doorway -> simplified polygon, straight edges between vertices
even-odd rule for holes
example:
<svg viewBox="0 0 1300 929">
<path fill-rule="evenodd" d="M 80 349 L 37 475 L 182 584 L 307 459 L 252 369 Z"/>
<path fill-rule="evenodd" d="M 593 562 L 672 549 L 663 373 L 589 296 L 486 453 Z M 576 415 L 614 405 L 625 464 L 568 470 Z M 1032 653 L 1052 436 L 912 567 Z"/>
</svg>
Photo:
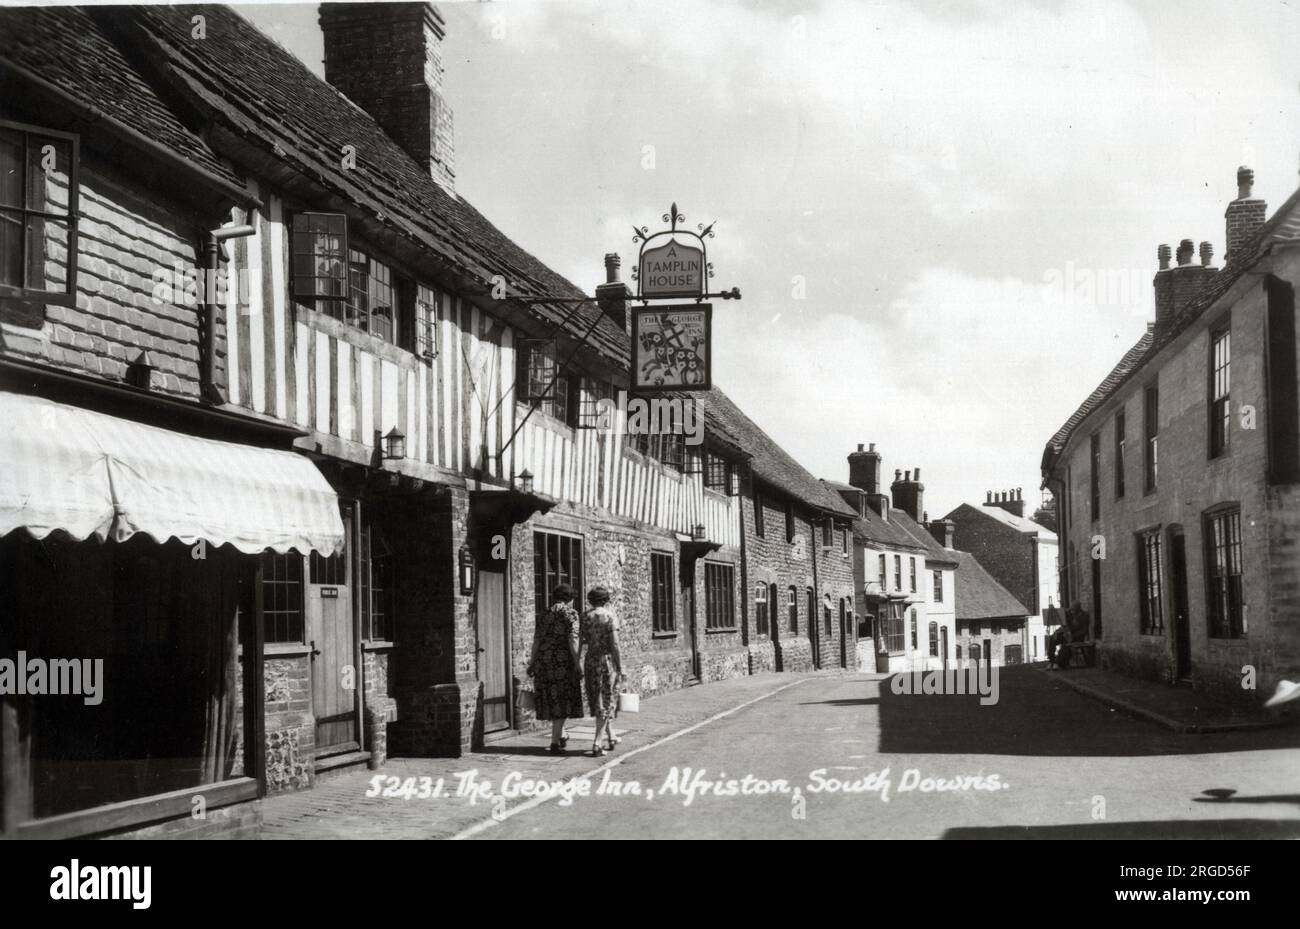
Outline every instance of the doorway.
<svg viewBox="0 0 1300 929">
<path fill-rule="evenodd" d="M 1187 575 L 1186 564 L 1185 537 L 1182 526 L 1171 526 L 1169 532 L 1170 568 L 1174 649 L 1175 679 L 1180 682 L 1188 679 L 1191 672 L 1190 622 L 1188 611 Z"/>
<path fill-rule="evenodd" d="M 949 662 L 949 632 L 945 625 L 940 628 L 940 634 L 941 666 L 944 671 L 948 670 Z"/>
<path fill-rule="evenodd" d="M 309 558 L 306 604 L 310 634 L 312 699 L 316 726 L 316 755 L 322 757 L 360 750 L 357 721 L 357 693 L 361 684 L 356 655 L 356 630 L 354 626 L 354 562 L 357 515 L 355 504 L 345 503 L 341 506 L 344 526 L 345 551 L 327 558 L 314 551 Z"/>
<path fill-rule="evenodd" d="M 685 682 L 689 685 L 698 683 L 703 679 L 698 645 L 697 620 L 697 598 L 695 586 L 697 567 L 697 561 L 683 554 L 681 558 L 681 600 L 684 612 L 685 620 L 683 625 L 690 656 L 690 677 Z M 706 584 L 708 573 L 706 570 Z"/>
<path fill-rule="evenodd" d="M 815 594 L 812 588 L 808 588 L 806 593 L 807 601 L 807 625 L 812 654 L 813 665 L 815 669 L 821 669 L 820 638 L 817 627 Z"/>
<path fill-rule="evenodd" d="M 510 684 L 508 638 L 506 630 L 505 588 L 505 573 L 496 562 L 481 563 L 477 575 L 476 604 L 479 640 L 478 647 L 483 695 L 484 732 L 489 733 L 510 727 Z"/>
<path fill-rule="evenodd" d="M 842 597 L 839 602 L 839 622 L 840 644 L 840 666 L 843 670 L 848 668 L 848 662 L 847 645 L 849 632 L 848 627 L 847 613 L 845 600 Z"/>
<path fill-rule="evenodd" d="M 768 592 L 769 616 L 769 626 L 774 655 L 774 665 L 777 672 L 783 671 L 783 660 L 780 639 L 779 592 L 776 584 L 770 584 Z"/>
</svg>

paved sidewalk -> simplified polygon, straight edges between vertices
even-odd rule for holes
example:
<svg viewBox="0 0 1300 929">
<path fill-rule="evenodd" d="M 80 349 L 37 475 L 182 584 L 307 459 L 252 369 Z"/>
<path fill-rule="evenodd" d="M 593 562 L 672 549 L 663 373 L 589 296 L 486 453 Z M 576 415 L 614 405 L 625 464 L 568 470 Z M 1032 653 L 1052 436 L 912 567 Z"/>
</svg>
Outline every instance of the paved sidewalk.
<svg viewBox="0 0 1300 929">
<path fill-rule="evenodd" d="M 614 724 L 623 741 L 615 751 L 600 758 L 587 757 L 594 719 L 571 722 L 567 755 L 548 754 L 550 728 L 488 743 L 483 750 L 454 759 L 392 758 L 378 771 L 355 769 L 325 777 L 313 789 L 274 796 L 265 801 L 263 839 L 298 839 L 449 838 L 529 799 L 526 795 L 507 798 L 475 796 L 468 784 L 489 785 L 498 796 L 508 775 L 516 783 L 529 779 L 549 783 L 562 782 L 592 771 L 633 751 L 788 687 L 814 677 L 838 677 L 851 672 L 834 671 L 803 674 L 763 674 L 679 690 L 643 701 L 640 713 L 623 715 Z M 382 796 L 382 790 L 391 786 L 412 796 Z M 380 796 L 366 797 L 373 784 L 381 785 Z M 429 796 L 440 778 L 442 782 L 441 796 Z"/>
<path fill-rule="evenodd" d="M 1183 687 L 1129 677 L 1097 668 L 1072 668 L 1064 670 L 1043 667 L 1042 672 L 1061 684 L 1128 714 L 1143 718 L 1176 732 L 1192 734 L 1262 729 L 1296 722 L 1296 716 L 1291 713 L 1272 712 L 1264 709 L 1250 710 L 1235 706 L 1224 699 Z"/>
</svg>

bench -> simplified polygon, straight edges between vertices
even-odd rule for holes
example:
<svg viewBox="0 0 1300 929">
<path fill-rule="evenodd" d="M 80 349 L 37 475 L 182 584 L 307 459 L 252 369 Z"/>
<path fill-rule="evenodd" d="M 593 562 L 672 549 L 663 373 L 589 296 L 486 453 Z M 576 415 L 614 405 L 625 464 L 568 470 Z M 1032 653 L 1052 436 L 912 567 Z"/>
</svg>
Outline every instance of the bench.
<svg viewBox="0 0 1300 929">
<path fill-rule="evenodd" d="M 1095 667 L 1096 655 L 1096 643 L 1091 641 L 1069 643 L 1070 655 L 1069 667 Z"/>
</svg>

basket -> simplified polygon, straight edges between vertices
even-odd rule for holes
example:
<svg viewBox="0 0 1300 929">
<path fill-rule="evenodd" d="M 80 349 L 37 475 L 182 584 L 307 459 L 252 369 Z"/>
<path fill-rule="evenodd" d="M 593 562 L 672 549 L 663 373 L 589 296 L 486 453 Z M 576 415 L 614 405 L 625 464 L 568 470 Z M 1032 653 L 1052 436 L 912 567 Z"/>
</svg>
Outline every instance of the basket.
<svg viewBox="0 0 1300 929">
<path fill-rule="evenodd" d="M 618 709 L 620 713 L 639 713 L 639 694 L 631 692 L 621 692 L 618 696 Z"/>
</svg>

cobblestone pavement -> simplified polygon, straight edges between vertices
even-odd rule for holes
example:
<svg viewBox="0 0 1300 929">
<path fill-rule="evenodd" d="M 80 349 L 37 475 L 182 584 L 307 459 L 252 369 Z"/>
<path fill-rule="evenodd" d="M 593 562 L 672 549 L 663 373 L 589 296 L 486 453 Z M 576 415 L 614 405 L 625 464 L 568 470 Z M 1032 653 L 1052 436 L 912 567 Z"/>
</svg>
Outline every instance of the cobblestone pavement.
<svg viewBox="0 0 1300 929">
<path fill-rule="evenodd" d="M 623 740 L 615 752 L 601 758 L 587 757 L 594 720 L 578 720 L 571 724 L 567 756 L 548 754 L 549 728 L 489 743 L 484 750 L 456 759 L 391 758 L 379 771 L 353 769 L 323 777 L 313 789 L 273 796 L 264 802 L 264 839 L 294 839 L 447 838 L 490 818 L 500 804 L 456 790 L 469 780 L 458 776 L 477 771 L 474 783 L 486 782 L 499 789 L 506 775 L 549 782 L 564 781 L 600 767 L 603 763 L 782 689 L 820 678 L 842 678 L 845 672 L 821 672 L 810 674 L 764 674 L 689 688 L 643 701 L 639 714 L 627 714 L 615 721 L 615 730 Z M 366 797 L 377 774 L 383 789 L 413 777 L 416 794 L 422 786 L 420 778 L 443 779 L 443 795 L 439 798 Z M 511 807 L 522 799 L 507 801 Z"/>
</svg>

